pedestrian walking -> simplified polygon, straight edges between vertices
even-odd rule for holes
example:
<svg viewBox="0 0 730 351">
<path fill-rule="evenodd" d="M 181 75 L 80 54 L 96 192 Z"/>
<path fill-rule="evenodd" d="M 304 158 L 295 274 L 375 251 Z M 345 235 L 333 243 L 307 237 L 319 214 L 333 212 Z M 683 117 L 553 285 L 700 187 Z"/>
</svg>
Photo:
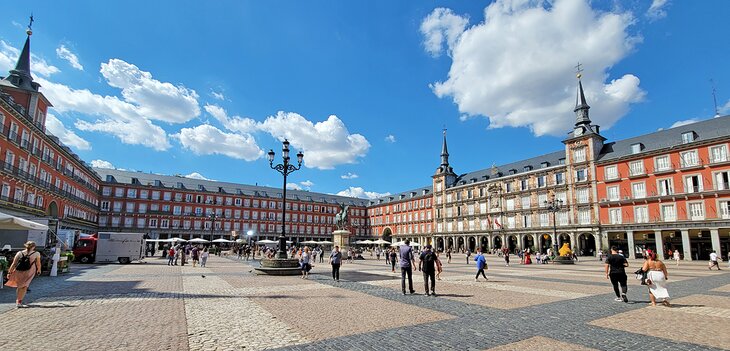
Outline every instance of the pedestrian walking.
<svg viewBox="0 0 730 351">
<path fill-rule="evenodd" d="M 305 246 L 303 250 L 302 251 L 300 259 L 300 263 L 302 274 L 302 279 L 308 279 L 308 275 L 310 270 L 311 270 L 310 257 L 310 251 L 308 246 Z"/>
<path fill-rule="evenodd" d="M 675 260 L 677 268 L 679 266 L 680 256 L 680 254 L 678 250 L 675 250 L 673 254 L 673 259 Z"/>
<path fill-rule="evenodd" d="M 599 249 L 597 255 L 599 259 L 599 261 L 603 262 L 603 253 L 602 249 Z"/>
<path fill-rule="evenodd" d="M 20 251 L 15 255 L 8 272 L 8 279 L 7 286 L 16 288 L 16 308 L 27 308 L 28 306 L 22 302 L 30 284 L 34 277 L 41 274 L 41 266 L 40 253 L 35 251 L 36 245 L 34 241 L 29 241 L 24 244 L 25 250 Z"/>
<path fill-rule="evenodd" d="M 430 249 L 432 249 L 431 245 L 426 245 L 424 251 L 420 254 L 418 270 L 423 273 L 425 293 L 428 296 L 436 296 L 435 289 L 435 283 L 436 265 L 437 257 L 435 253 Z M 429 288 L 429 280 L 430 282 L 430 291 Z"/>
<path fill-rule="evenodd" d="M 168 259 L 168 266 L 172 266 L 175 259 L 175 249 L 172 247 L 170 247 L 170 248 L 167 255 Z"/>
<path fill-rule="evenodd" d="M 440 275 L 442 272 L 442 263 L 440 259 L 440 255 L 437 251 L 436 256 L 436 276 L 437 280 L 441 281 Z"/>
<path fill-rule="evenodd" d="M 506 267 L 509 267 L 510 261 L 510 259 L 509 250 L 505 248 L 503 251 L 503 255 Z"/>
<path fill-rule="evenodd" d="M 199 261 L 199 250 L 197 246 L 195 247 L 193 247 L 191 251 L 192 263 L 193 267 L 197 267 L 196 266 Z"/>
<path fill-rule="evenodd" d="M 413 288 L 412 275 L 412 269 L 414 264 L 415 266 L 415 261 L 411 246 L 410 245 L 410 240 L 406 238 L 404 245 L 400 245 L 400 260 L 402 291 L 403 295 L 407 294 L 406 293 L 406 276 L 408 280 L 409 293 L 413 294 L 416 292 Z"/>
<path fill-rule="evenodd" d="M 318 247 L 317 250 L 319 251 L 319 255 L 320 259 L 319 263 L 323 263 L 323 259 L 324 253 L 322 247 Z"/>
<path fill-rule="evenodd" d="M 397 255 L 396 250 L 395 248 L 391 248 L 389 255 L 389 259 L 391 267 L 393 273 L 395 273 L 395 268 L 397 260 Z"/>
<path fill-rule="evenodd" d="M 177 246 L 176 245 L 176 249 L 174 251 L 174 263 L 173 265 L 177 266 L 178 264 L 179 259 L 181 255 L 182 249 L 181 247 Z"/>
<path fill-rule="evenodd" d="M 466 263 L 468 266 L 469 262 L 469 259 L 471 255 L 471 251 L 467 249 L 466 252 Z"/>
<path fill-rule="evenodd" d="M 447 263 L 451 264 L 452 255 L 452 251 L 450 247 L 447 251 Z"/>
<path fill-rule="evenodd" d="M 605 261 L 605 269 L 606 279 L 610 279 L 612 285 L 616 296 L 615 301 L 628 303 L 627 292 L 627 276 L 624 269 L 630 265 L 624 256 L 618 254 L 617 246 L 611 246 L 611 255 L 608 255 Z M 618 289 L 620 284 L 620 290 Z"/>
<path fill-rule="evenodd" d="M 205 248 L 201 254 L 200 255 L 200 266 L 204 268 L 205 267 L 206 267 L 207 260 L 209 256 L 209 253 L 208 248 Z"/>
<path fill-rule="evenodd" d="M 716 266 L 718 270 L 721 270 L 720 267 L 718 260 L 718 256 L 716 252 L 714 251 L 713 250 L 711 254 L 710 252 L 710 260 L 708 269 L 712 270 L 711 269 Z"/>
<path fill-rule="evenodd" d="M 184 248 L 180 250 L 180 254 L 181 266 L 184 266 L 186 262 L 187 256 L 186 254 L 187 248 Z"/>
<path fill-rule="evenodd" d="M 486 275 L 485 274 L 485 270 L 489 268 L 488 267 L 486 260 L 480 248 L 478 250 L 474 260 L 476 264 L 477 270 L 476 276 L 475 277 L 475 281 L 478 281 L 478 278 L 480 274 L 488 281 L 488 279 Z"/>
<path fill-rule="evenodd" d="M 649 294 L 652 306 L 655 306 L 657 299 L 661 299 L 663 305 L 670 307 L 669 296 L 666 286 L 666 282 L 668 278 L 666 267 L 663 262 L 659 261 L 657 258 L 656 252 L 652 251 L 648 251 L 648 258 L 644 263 L 642 267 L 642 271 L 647 272 L 646 283 L 649 289 Z"/>
<path fill-rule="evenodd" d="M 339 282 L 339 273 L 342 261 L 342 254 L 341 254 L 339 246 L 335 246 L 333 250 L 330 255 L 330 263 L 332 267 L 332 274 L 333 280 Z"/>
</svg>

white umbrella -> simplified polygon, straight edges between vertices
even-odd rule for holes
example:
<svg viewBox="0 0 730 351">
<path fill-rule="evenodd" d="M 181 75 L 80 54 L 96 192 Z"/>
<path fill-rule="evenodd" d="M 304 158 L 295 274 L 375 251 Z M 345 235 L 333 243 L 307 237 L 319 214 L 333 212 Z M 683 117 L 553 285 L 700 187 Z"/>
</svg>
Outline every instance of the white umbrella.
<svg viewBox="0 0 730 351">
<path fill-rule="evenodd" d="M 310 240 L 301 242 L 299 243 L 303 244 L 318 244 L 319 242 L 313 240 Z"/>
<path fill-rule="evenodd" d="M 360 241 L 355 241 L 355 244 L 373 244 L 374 242 L 370 240 L 358 240 Z"/>
<path fill-rule="evenodd" d="M 217 243 L 232 243 L 233 241 L 221 238 L 217 239 L 212 240 L 212 242 Z"/>
<path fill-rule="evenodd" d="M 178 237 L 175 237 L 167 239 L 166 238 L 165 242 L 186 242 L 187 240 Z"/>
<path fill-rule="evenodd" d="M 318 244 L 329 245 L 333 244 L 334 243 L 330 241 L 326 241 L 327 240 L 323 241 L 319 241 Z"/>
<path fill-rule="evenodd" d="M 28 220 L 13 216 L 4 213 L 0 213 L 0 229 L 15 230 L 49 230 L 48 226 Z"/>
<path fill-rule="evenodd" d="M 381 239 L 379 239 L 373 242 L 375 244 L 391 244 L 391 242 Z"/>
<path fill-rule="evenodd" d="M 410 242 L 410 246 L 416 247 L 420 247 L 421 246 L 420 244 L 416 242 L 412 242 L 411 244 Z"/>
<path fill-rule="evenodd" d="M 246 241 L 243 239 L 236 239 L 236 242 L 239 243 L 243 243 Z"/>
<path fill-rule="evenodd" d="M 194 243 L 207 243 L 210 241 L 200 238 L 195 238 L 190 240 L 189 241 L 189 242 Z"/>
<path fill-rule="evenodd" d="M 258 243 L 256 244 L 274 244 L 278 243 L 276 241 L 268 240 L 260 240 L 256 242 Z"/>
<path fill-rule="evenodd" d="M 400 242 L 396 242 L 392 244 L 390 245 L 392 246 L 399 246 L 404 245 L 406 244 L 402 241 L 398 241 Z"/>
</svg>

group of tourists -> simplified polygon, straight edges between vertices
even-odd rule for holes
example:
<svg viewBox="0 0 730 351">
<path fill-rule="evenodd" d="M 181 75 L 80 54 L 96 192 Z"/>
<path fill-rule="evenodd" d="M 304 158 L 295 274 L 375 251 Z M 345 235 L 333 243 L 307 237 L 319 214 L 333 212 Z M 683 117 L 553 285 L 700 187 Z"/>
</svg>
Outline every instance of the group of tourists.
<svg viewBox="0 0 730 351">
<path fill-rule="evenodd" d="M 166 250 L 167 252 L 168 266 L 177 266 L 179 261 L 181 266 L 184 266 L 190 258 L 193 267 L 196 267 L 199 263 L 200 267 L 205 267 L 209 256 L 209 251 L 208 247 L 204 247 L 201 245 L 193 245 L 189 243 L 185 245 L 179 244 L 170 247 Z"/>
<path fill-rule="evenodd" d="M 635 272 L 637 279 L 641 279 L 641 284 L 647 286 L 650 300 L 652 306 L 656 306 L 657 301 L 668 307 L 670 306 L 669 298 L 670 298 L 666 285 L 668 278 L 668 273 L 665 264 L 657 258 L 656 252 L 651 250 L 647 250 L 644 256 L 644 262 L 641 268 Z M 615 246 L 611 248 L 611 254 L 606 257 L 605 264 L 605 275 L 611 282 L 616 296 L 615 301 L 622 302 L 628 302 L 627 291 L 627 275 L 624 269 L 630 266 L 625 256 L 615 247 Z"/>
</svg>

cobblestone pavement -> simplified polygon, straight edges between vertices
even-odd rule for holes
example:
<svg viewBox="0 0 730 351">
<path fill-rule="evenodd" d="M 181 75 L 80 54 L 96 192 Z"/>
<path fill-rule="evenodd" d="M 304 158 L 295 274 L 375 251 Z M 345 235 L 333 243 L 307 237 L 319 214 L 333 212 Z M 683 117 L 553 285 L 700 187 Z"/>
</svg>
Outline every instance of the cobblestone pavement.
<svg viewBox="0 0 730 351">
<path fill-rule="evenodd" d="M 187 266 L 168 266 L 159 258 L 149 258 L 146 263 L 123 265 L 74 265 L 70 275 L 35 278 L 26 301 L 32 308 L 15 309 L 13 288 L 0 289 L 0 350 L 27 350 L 30 341 L 34 349 L 57 350 L 371 350 L 585 350 L 667 349 L 682 350 L 730 350 L 730 335 L 722 329 L 730 320 L 730 275 L 723 271 L 709 271 L 705 262 L 690 262 L 668 267 L 672 307 L 650 307 L 645 287 L 629 277 L 629 303 L 615 302 L 610 284 L 605 278 L 601 261 L 583 259 L 575 265 L 513 265 L 507 268 L 497 256 L 488 256 L 487 280 L 474 281 L 475 268 L 456 255 L 451 264 L 446 264 L 436 287 L 438 297 L 424 296 L 423 278 L 417 271 L 412 275 L 416 294 L 401 294 L 400 273 L 392 273 L 383 260 L 370 259 L 343 264 L 340 282 L 332 281 L 327 264 L 315 264 L 311 278 L 257 276 L 251 273 L 251 263 L 230 258 L 210 257 L 207 268 Z M 631 272 L 642 262 L 631 260 Z"/>
</svg>

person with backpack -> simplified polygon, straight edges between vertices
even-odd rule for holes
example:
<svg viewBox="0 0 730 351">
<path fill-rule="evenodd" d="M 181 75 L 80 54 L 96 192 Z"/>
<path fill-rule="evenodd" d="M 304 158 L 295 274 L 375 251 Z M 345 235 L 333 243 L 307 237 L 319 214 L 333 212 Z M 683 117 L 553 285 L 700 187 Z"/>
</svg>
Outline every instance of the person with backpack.
<svg viewBox="0 0 730 351">
<path fill-rule="evenodd" d="M 435 289 L 435 282 L 436 262 L 437 258 L 435 253 L 431 251 L 431 245 L 426 245 L 424 251 L 420 254 L 419 261 L 419 265 L 418 270 L 423 272 L 425 292 L 426 296 L 436 296 Z M 429 279 L 430 281 L 430 291 L 429 288 Z"/>
<path fill-rule="evenodd" d="M 332 267 L 332 274 L 333 280 L 339 282 L 339 274 L 340 268 L 342 261 L 342 254 L 341 254 L 339 246 L 335 246 L 333 251 L 331 252 L 330 257 L 330 263 Z"/>
<path fill-rule="evenodd" d="M 478 278 L 480 274 L 488 281 L 488 279 L 485 274 L 485 269 L 487 269 L 487 265 L 486 260 L 481 251 L 481 249 L 478 249 L 477 253 L 474 259 L 475 262 L 477 267 L 477 273 L 474 281 L 478 281 Z"/>
<path fill-rule="evenodd" d="M 36 245 L 34 241 L 29 241 L 24 244 L 25 249 L 16 254 L 10 267 L 8 273 L 8 279 L 7 286 L 16 288 L 16 308 L 26 308 L 29 307 L 22 302 L 31 282 L 34 277 L 41 274 L 41 254 L 35 251 Z"/>
</svg>

